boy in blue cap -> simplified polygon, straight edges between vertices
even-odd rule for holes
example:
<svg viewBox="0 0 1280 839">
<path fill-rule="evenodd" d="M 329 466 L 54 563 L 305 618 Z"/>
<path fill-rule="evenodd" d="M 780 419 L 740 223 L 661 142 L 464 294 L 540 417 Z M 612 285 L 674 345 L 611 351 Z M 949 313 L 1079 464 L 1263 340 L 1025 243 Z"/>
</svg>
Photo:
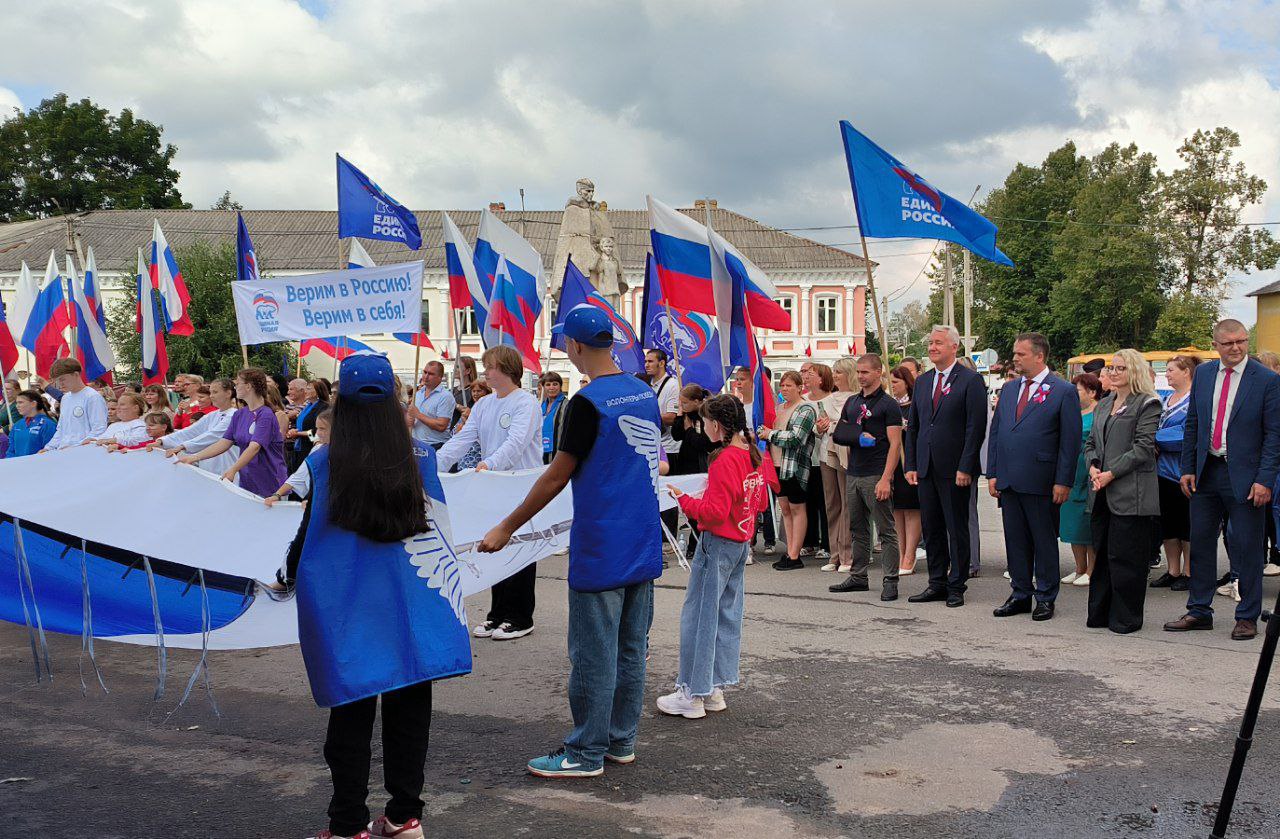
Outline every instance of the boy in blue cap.
<svg viewBox="0 0 1280 839">
<path fill-rule="evenodd" d="M 573 308 L 553 330 L 566 336 L 566 352 L 576 368 L 591 380 L 567 402 L 559 451 L 523 502 L 484 538 L 478 550 L 491 553 L 505 547 L 513 533 L 573 482 L 574 516 L 570 535 L 568 644 L 571 667 L 568 691 L 574 727 L 561 748 L 528 762 L 528 772 L 546 778 L 587 777 L 602 775 L 605 759 L 623 765 L 634 761 L 634 744 L 643 701 L 647 636 L 652 616 L 653 581 L 662 573 L 662 551 L 657 492 L 661 422 L 655 395 L 646 384 L 620 370 L 612 357 L 613 331 L 608 316 L 598 307 L 585 303 Z"/>
</svg>

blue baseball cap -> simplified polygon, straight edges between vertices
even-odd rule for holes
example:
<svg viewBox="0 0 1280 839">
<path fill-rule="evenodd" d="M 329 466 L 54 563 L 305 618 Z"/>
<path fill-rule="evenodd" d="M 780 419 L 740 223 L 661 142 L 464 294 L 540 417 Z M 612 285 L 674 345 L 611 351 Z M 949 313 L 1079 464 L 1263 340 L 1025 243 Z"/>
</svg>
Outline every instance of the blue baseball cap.
<svg viewBox="0 0 1280 839">
<path fill-rule="evenodd" d="M 588 303 L 581 303 L 569 311 L 562 323 L 555 324 L 552 328 L 552 334 L 561 334 L 587 346 L 598 348 L 612 347 L 614 341 L 612 324 L 604 311 Z"/>
<path fill-rule="evenodd" d="M 371 403 L 381 401 L 395 396 L 398 383 L 387 356 L 377 353 L 362 351 L 349 356 L 341 362 L 339 371 L 338 392 L 340 396 L 358 403 Z"/>
</svg>

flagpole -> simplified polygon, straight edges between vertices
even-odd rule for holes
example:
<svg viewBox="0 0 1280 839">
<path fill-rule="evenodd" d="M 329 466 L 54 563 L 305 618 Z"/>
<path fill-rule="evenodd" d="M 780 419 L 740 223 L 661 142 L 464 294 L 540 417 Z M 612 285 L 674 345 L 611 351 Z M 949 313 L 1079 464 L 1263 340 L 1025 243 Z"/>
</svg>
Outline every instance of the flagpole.
<svg viewBox="0 0 1280 839">
<path fill-rule="evenodd" d="M 664 304 L 668 317 L 668 330 L 671 342 L 676 369 L 676 375 L 679 388 L 683 390 L 681 366 L 677 339 L 674 328 L 674 318 L 670 302 L 664 299 Z"/>
<path fill-rule="evenodd" d="M 340 236 L 338 240 L 338 266 L 339 270 L 344 270 L 348 267 L 349 259 L 349 244 L 346 239 Z M 334 353 L 333 378 L 336 382 L 339 376 L 340 357 L 345 346 L 346 338 L 345 334 L 339 337 L 339 341 L 335 348 Z"/>
<path fill-rule="evenodd" d="M 301 368 L 302 364 L 301 351 L 301 342 L 298 342 L 298 352 L 296 358 L 296 378 L 301 378 Z"/>
</svg>

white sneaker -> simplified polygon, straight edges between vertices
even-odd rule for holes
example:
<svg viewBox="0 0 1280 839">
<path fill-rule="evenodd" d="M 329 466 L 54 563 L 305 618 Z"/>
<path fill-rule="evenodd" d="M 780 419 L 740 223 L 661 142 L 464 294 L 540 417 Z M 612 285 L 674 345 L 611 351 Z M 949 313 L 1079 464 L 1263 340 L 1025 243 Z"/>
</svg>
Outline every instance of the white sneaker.
<svg viewBox="0 0 1280 839">
<path fill-rule="evenodd" d="M 1072 581 L 1071 585 L 1079 587 L 1087 587 L 1090 583 L 1090 578 L 1087 573 L 1078 575 L 1075 580 Z"/>
<path fill-rule="evenodd" d="M 852 569 L 852 565 L 841 565 L 837 567 L 839 573 L 850 573 Z"/>
<path fill-rule="evenodd" d="M 754 560 L 752 555 L 749 552 L 744 565 L 754 565 Z"/>
<path fill-rule="evenodd" d="M 658 709 L 665 714 L 676 716 L 681 716 L 687 719 L 697 719 L 706 716 L 703 698 L 691 696 L 684 688 L 678 688 L 675 692 L 659 697 L 656 702 Z"/>
<path fill-rule="evenodd" d="M 486 621 L 481 624 L 475 626 L 472 632 L 473 636 L 480 638 L 487 638 L 493 635 L 498 626 L 495 622 Z"/>
<path fill-rule="evenodd" d="M 1004 579 L 1009 580 L 1011 580 L 1011 576 L 1009 572 L 1007 571 L 1003 573 L 1003 575 Z"/>
<path fill-rule="evenodd" d="M 829 572 L 837 570 L 839 566 L 835 563 L 828 563 L 824 565 L 818 570 L 825 572 Z"/>
<path fill-rule="evenodd" d="M 922 547 L 918 547 L 916 550 L 916 557 L 917 561 L 923 560 L 927 560 L 927 555 L 926 550 Z"/>
<path fill-rule="evenodd" d="M 1238 603 L 1242 600 L 1239 591 L 1239 587 L 1238 580 L 1236 580 L 1231 583 L 1231 596 L 1234 602 Z"/>
<path fill-rule="evenodd" d="M 1280 565 L 1269 563 L 1264 566 L 1263 573 L 1264 576 L 1280 576 Z"/>
<path fill-rule="evenodd" d="M 534 629 L 533 624 L 524 629 L 517 630 L 513 629 L 510 623 L 503 623 L 502 625 L 493 630 L 491 637 L 495 640 L 511 640 L 520 638 L 529 635 Z"/>
<path fill-rule="evenodd" d="M 1063 584 L 1073 584 L 1081 575 L 1077 572 L 1073 572 L 1063 577 L 1062 577 L 1060 582 Z"/>
<path fill-rule="evenodd" d="M 711 695 L 703 698 L 703 709 L 710 712 L 718 712 L 726 710 L 727 706 L 722 689 L 718 687 L 713 690 Z"/>
<path fill-rule="evenodd" d="M 1215 592 L 1220 596 L 1230 597 L 1233 591 L 1232 584 L 1228 583 L 1218 587 Z"/>
</svg>

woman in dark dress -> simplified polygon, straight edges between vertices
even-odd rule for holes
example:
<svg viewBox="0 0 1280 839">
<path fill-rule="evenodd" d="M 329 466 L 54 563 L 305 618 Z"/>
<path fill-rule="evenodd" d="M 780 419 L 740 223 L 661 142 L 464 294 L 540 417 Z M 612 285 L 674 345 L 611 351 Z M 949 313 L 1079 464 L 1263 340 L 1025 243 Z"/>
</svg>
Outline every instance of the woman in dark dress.
<svg viewBox="0 0 1280 839">
<path fill-rule="evenodd" d="M 914 574 L 917 550 L 921 542 L 922 534 L 918 488 L 908 483 L 905 478 L 901 456 L 894 472 L 892 497 L 896 530 L 898 535 L 900 557 L 899 562 L 899 576 Z M 910 411 L 912 391 L 915 383 L 915 376 L 909 366 L 901 365 L 891 371 L 891 393 L 902 408 L 904 420 L 904 433 Z"/>
</svg>

